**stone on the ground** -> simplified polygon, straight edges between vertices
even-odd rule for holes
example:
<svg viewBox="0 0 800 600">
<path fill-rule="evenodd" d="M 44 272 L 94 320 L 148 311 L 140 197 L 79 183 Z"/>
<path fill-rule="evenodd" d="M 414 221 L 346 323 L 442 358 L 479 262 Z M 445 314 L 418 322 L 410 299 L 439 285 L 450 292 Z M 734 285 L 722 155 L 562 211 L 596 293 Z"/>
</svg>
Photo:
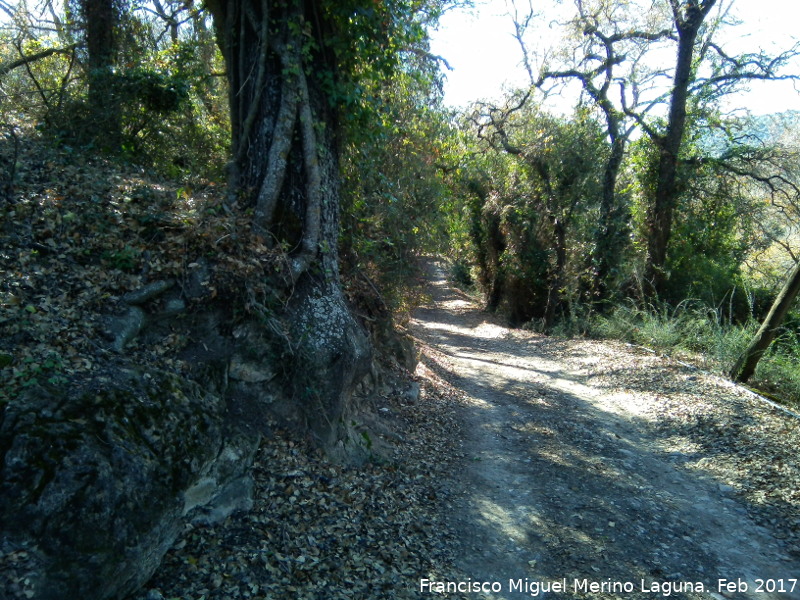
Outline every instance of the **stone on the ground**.
<svg viewBox="0 0 800 600">
<path fill-rule="evenodd" d="M 217 519 L 238 508 L 247 508 L 252 487 L 247 474 L 259 437 L 228 426 L 225 402 L 191 383 L 166 373 L 139 374 L 121 370 L 58 390 L 35 387 L 9 405 L 0 417 L 0 566 L 0 598 L 103 600 L 122 598 L 144 585 L 190 518 Z"/>
</svg>

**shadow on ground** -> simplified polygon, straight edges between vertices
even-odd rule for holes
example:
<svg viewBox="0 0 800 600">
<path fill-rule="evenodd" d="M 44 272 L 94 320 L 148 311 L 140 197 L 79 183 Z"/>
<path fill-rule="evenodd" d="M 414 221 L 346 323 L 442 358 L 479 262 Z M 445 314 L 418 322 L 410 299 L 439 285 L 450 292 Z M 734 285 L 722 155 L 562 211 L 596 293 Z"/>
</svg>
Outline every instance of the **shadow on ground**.
<svg viewBox="0 0 800 600">
<path fill-rule="evenodd" d="M 465 392 L 465 459 L 462 471 L 456 475 L 462 492 L 457 506 L 447 507 L 462 544 L 461 570 L 473 582 L 497 582 L 502 591 L 484 594 L 486 598 L 531 598 L 541 582 L 566 582 L 565 590 L 550 590 L 548 598 L 702 598 L 717 597 L 779 599 L 800 598 L 800 588 L 789 590 L 800 566 L 774 532 L 757 525 L 747 515 L 755 510 L 729 486 L 697 468 L 685 469 L 710 450 L 688 430 L 622 410 L 622 402 L 606 404 L 609 391 L 573 366 L 583 351 L 566 341 L 508 330 L 449 288 L 438 269 L 431 269 L 431 305 L 416 311 L 413 328 L 425 348 L 423 364 Z M 757 593 L 757 579 L 783 580 L 787 593 Z M 693 441 L 692 451 L 670 451 L 667 441 L 677 435 Z M 731 447 L 737 443 L 735 428 L 719 433 L 731 438 Z M 720 587 L 720 579 L 734 583 L 734 588 Z M 626 391 L 631 402 L 641 390 Z"/>
</svg>

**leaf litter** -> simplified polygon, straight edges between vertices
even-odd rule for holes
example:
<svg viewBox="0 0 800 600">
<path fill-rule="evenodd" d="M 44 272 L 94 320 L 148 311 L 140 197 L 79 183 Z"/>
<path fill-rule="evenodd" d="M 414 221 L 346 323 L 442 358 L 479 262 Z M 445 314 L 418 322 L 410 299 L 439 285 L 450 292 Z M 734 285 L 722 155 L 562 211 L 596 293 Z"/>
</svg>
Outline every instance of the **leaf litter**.
<svg viewBox="0 0 800 600">
<path fill-rule="evenodd" d="M 117 362 L 133 362 L 140 367 L 187 373 L 191 367 L 178 357 L 187 342 L 179 325 L 157 340 L 133 339 L 122 355 L 114 351 L 107 327 L 107 316 L 117 314 L 129 298 L 170 280 L 183 287 L 205 258 L 213 265 L 205 281 L 202 300 L 235 294 L 255 303 L 267 293 L 253 275 L 280 268 L 280 257 L 250 232 L 248 216 L 223 210 L 223 187 L 204 181 L 178 183 L 162 180 L 135 167 L 98 159 L 77 149 L 55 147 L 31 135 L 23 137 L 12 200 L 0 203 L 0 407 L 32 385 L 57 386 Z M 392 426 L 377 429 L 387 435 L 386 452 L 361 468 L 330 464 L 310 443 L 272 425 L 276 436 L 262 442 L 253 471 L 256 483 L 255 505 L 251 513 L 234 515 L 218 525 L 189 525 L 139 598 L 326 598 L 379 597 L 414 598 L 418 577 L 447 578 L 451 537 L 444 527 L 439 508 L 450 492 L 441 483 L 456 455 L 455 391 L 420 381 L 425 401 L 412 406 L 401 393 L 388 390 L 371 409 Z M 0 561 L 21 574 L 25 557 L 3 556 Z M 153 314 L 162 309 L 157 298 L 143 304 Z"/>
<path fill-rule="evenodd" d="M 440 375 L 466 393 L 461 409 L 464 454 L 472 459 L 461 463 L 458 474 L 463 491 L 455 496 L 450 523 L 461 546 L 455 566 L 478 580 L 632 582 L 633 592 L 575 590 L 547 593 L 551 600 L 579 598 L 636 599 L 653 597 L 654 592 L 640 590 L 640 581 L 655 585 L 703 581 L 706 591 L 668 590 L 670 597 L 689 599 L 734 597 L 768 599 L 800 598 L 800 588 L 786 594 L 756 590 L 755 578 L 783 579 L 790 588 L 800 569 L 800 463 L 796 458 L 800 440 L 800 419 L 720 377 L 627 344 L 589 339 L 561 339 L 504 327 L 496 317 L 485 313 L 445 284 L 440 266 L 430 265 L 431 303 L 417 312 L 411 328 L 426 346 L 427 359 Z M 751 588 L 746 594 L 716 588 L 718 577 L 748 580 Z M 484 596 L 493 600 L 531 597 L 505 584 L 501 593 Z"/>
<path fill-rule="evenodd" d="M 374 399 L 371 409 L 401 434 L 390 437 L 388 454 L 361 468 L 332 465 L 307 442 L 280 431 L 262 444 L 254 469 L 256 492 L 255 509 L 213 526 L 190 524 L 138 600 L 237 598 L 417 598 L 419 578 L 457 582 L 471 574 L 463 571 L 463 553 L 480 556 L 487 550 L 454 527 L 449 515 L 470 492 L 465 488 L 468 470 L 487 466 L 488 455 L 471 451 L 462 387 L 470 374 L 453 372 L 450 356 L 431 345 L 425 352 L 425 366 L 418 376 L 424 399 L 409 405 L 397 391 Z M 209 275 L 207 295 L 227 294 L 275 259 L 237 216 L 222 211 L 222 190 L 208 182 L 179 185 L 127 168 L 38 143 L 23 144 L 14 201 L 0 207 L 0 404 L 34 383 L 59 386 L 70 377 L 119 359 L 110 346 L 102 316 L 116 311 L 122 297 L 155 281 L 173 279 L 182 283 L 205 255 L 224 267 Z M 800 556 L 800 472 L 796 455 L 800 442 L 798 421 L 755 400 L 752 395 L 718 378 L 619 343 L 584 340 L 561 341 L 487 326 L 488 335 L 458 343 L 488 359 L 498 348 L 544 355 L 603 396 L 628 396 L 627 408 L 636 413 L 641 429 L 659 436 L 659 452 L 674 457 L 681 470 L 714 477 L 721 491 L 744 503 L 751 517 L 766 528 L 796 557 Z M 538 381 L 535 385 L 516 385 L 511 392 L 533 406 L 557 409 L 550 418 L 534 422 L 514 421 L 492 430 L 497 439 L 537 441 L 540 455 L 564 462 L 564 452 L 548 440 L 573 439 L 591 455 L 592 470 L 614 472 L 614 463 L 601 457 L 608 440 L 586 437 L 587 426 L 576 420 L 561 390 Z M 181 372 L 188 367 L 175 357 L 186 341 L 178 331 L 155 344 L 134 344 L 125 352 L 138 363 Z M 526 557 L 523 564 L 535 570 L 558 558 L 565 565 L 586 565 L 586 556 L 560 530 L 545 531 L 542 537 L 558 544 L 551 557 Z M 564 503 L 561 523 L 584 522 L 586 510 L 554 493 L 553 503 Z M 606 530 L 623 531 L 630 517 L 614 517 L 605 523 Z"/>
<path fill-rule="evenodd" d="M 419 578 L 442 579 L 458 577 L 452 566 L 454 541 L 440 509 L 449 503 L 452 491 L 446 483 L 452 461 L 459 458 L 456 411 L 458 400 L 454 390 L 439 389 L 422 379 L 424 406 L 406 404 L 397 391 L 379 399 L 382 417 L 391 419 L 393 429 L 400 429 L 403 441 L 387 454 L 357 468 L 333 464 L 307 443 L 278 430 L 275 437 L 262 443 L 254 469 L 256 483 L 255 504 L 251 512 L 234 515 L 219 525 L 189 525 L 138 600 L 165 598 L 199 599 L 256 598 L 337 599 L 352 598 L 417 598 Z"/>
<path fill-rule="evenodd" d="M 218 296 L 241 294 L 247 299 L 243 310 L 254 309 L 249 300 L 267 295 L 263 279 L 253 276 L 276 267 L 279 252 L 268 249 L 262 239 L 250 232 L 248 215 L 223 210 L 223 187 L 207 181 L 177 182 L 164 180 L 133 166 L 99 159 L 78 149 L 55 147 L 29 133 L 22 137 L 12 199 L 0 201 L 0 404 L 11 400 L 29 385 L 60 385 L 70 376 L 91 373 L 101 364 L 118 360 L 108 328 L 108 319 L 124 309 L 126 296 L 156 282 L 174 281 L 185 289 L 203 259 L 212 265 L 195 300 L 198 304 Z M 134 339 L 124 353 L 138 364 L 185 373 L 191 367 L 176 357 L 187 341 L 177 329 L 153 344 L 142 344 Z M 163 309 L 156 298 L 146 305 L 154 314 Z"/>
</svg>

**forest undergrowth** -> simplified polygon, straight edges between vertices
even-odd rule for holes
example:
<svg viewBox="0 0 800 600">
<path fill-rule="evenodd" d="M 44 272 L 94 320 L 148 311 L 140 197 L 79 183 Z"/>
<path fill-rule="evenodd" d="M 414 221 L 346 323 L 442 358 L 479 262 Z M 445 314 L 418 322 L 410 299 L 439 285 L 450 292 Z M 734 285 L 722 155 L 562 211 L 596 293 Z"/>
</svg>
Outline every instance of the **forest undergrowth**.
<svg viewBox="0 0 800 600">
<path fill-rule="evenodd" d="M 191 367 L 178 356 L 190 341 L 177 330 L 148 344 L 134 338 L 125 344 L 124 353 L 114 347 L 115 339 L 112 323 L 127 295 L 155 282 L 185 290 L 191 279 L 202 281 L 196 301 L 240 295 L 251 299 L 264 291 L 265 282 L 254 276 L 276 260 L 276 255 L 252 234 L 245 218 L 223 210 L 224 187 L 206 180 L 178 181 L 166 179 L 133 164 L 97 157 L 92 151 L 57 145 L 30 133 L 20 136 L 12 195 L 0 207 L 0 329 L 0 402 L 7 402 L 32 385 L 61 385 L 73 376 L 85 376 L 124 357 L 141 365 L 182 372 Z M 151 313 L 171 313 L 157 297 L 148 303 Z M 257 309 L 244 301 L 239 310 Z M 193 307 L 185 305 L 179 312 L 189 311 Z"/>
<path fill-rule="evenodd" d="M 633 303 L 624 304 L 616 308 L 608 315 L 591 319 L 586 330 L 587 335 L 607 339 L 615 339 L 647 347 L 715 373 L 725 375 L 758 330 L 759 324 L 752 316 L 743 323 L 734 323 L 724 317 L 721 310 L 686 300 L 675 307 L 664 306 L 642 308 Z M 760 362 L 754 376 L 748 384 L 751 389 L 796 410 L 800 403 L 800 358 L 797 354 L 794 334 L 785 328 L 782 334 Z"/>
</svg>

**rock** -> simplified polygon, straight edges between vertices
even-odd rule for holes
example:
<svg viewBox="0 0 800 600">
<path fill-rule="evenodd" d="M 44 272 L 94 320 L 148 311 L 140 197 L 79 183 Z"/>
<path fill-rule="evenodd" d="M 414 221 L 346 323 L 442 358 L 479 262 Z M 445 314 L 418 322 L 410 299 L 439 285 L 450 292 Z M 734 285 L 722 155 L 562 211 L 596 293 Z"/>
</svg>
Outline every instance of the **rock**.
<svg viewBox="0 0 800 600">
<path fill-rule="evenodd" d="M 377 343 L 396 360 L 399 365 L 411 372 L 413 372 L 418 362 L 418 357 L 416 347 L 412 338 L 408 335 L 396 330 L 390 322 L 377 334 Z"/>
<path fill-rule="evenodd" d="M 185 498 L 184 514 L 190 514 L 192 523 L 211 524 L 221 522 L 236 511 L 250 511 L 253 506 L 254 480 L 249 473 L 222 486 L 216 479 L 211 479 L 210 493 L 206 493 L 201 503 L 189 502 Z M 191 494 L 189 489 L 187 495 Z"/>
<path fill-rule="evenodd" d="M 409 404 L 414 404 L 419 401 L 421 394 L 421 388 L 419 383 L 412 382 L 410 386 L 403 394 L 403 401 Z"/>
<path fill-rule="evenodd" d="M 159 280 L 127 293 L 121 299 L 126 303 L 132 305 L 137 305 L 142 304 L 160 295 L 175 285 L 173 280 Z"/>
<path fill-rule="evenodd" d="M 185 312 L 187 307 L 185 301 L 179 297 L 169 298 L 165 303 L 164 308 L 159 316 L 163 317 L 174 316 Z"/>
<path fill-rule="evenodd" d="M 32 387 L 25 395 L 9 403 L 0 419 L 0 550 L 26 557 L 24 597 L 40 600 L 71 598 L 98 600 L 122 598 L 136 590 L 149 579 L 169 547 L 173 544 L 187 520 L 221 518 L 237 508 L 247 508 L 252 487 L 247 475 L 259 438 L 230 426 L 226 419 L 226 402 L 195 385 L 170 374 L 153 372 L 143 377 L 133 372 L 120 370 L 73 384 L 61 391 Z M 0 598 L 16 598 L 14 576 L 0 571 Z"/>
<path fill-rule="evenodd" d="M 109 326 L 109 333 L 113 336 L 114 340 L 112 347 L 115 351 L 121 353 L 125 348 L 138 334 L 146 322 L 146 315 L 143 309 L 137 306 L 130 306 L 124 315 L 111 319 Z"/>
<path fill-rule="evenodd" d="M 207 260 L 200 258 L 195 262 L 188 265 L 189 271 L 187 279 L 183 285 L 183 291 L 187 299 L 194 300 L 210 296 L 210 287 L 211 269 Z"/>
<path fill-rule="evenodd" d="M 240 356 L 234 355 L 231 360 L 229 366 L 229 377 L 236 380 L 251 383 L 260 383 L 267 382 L 275 378 L 275 374 L 268 367 L 265 361 L 255 362 L 257 361 L 246 361 Z"/>
</svg>

